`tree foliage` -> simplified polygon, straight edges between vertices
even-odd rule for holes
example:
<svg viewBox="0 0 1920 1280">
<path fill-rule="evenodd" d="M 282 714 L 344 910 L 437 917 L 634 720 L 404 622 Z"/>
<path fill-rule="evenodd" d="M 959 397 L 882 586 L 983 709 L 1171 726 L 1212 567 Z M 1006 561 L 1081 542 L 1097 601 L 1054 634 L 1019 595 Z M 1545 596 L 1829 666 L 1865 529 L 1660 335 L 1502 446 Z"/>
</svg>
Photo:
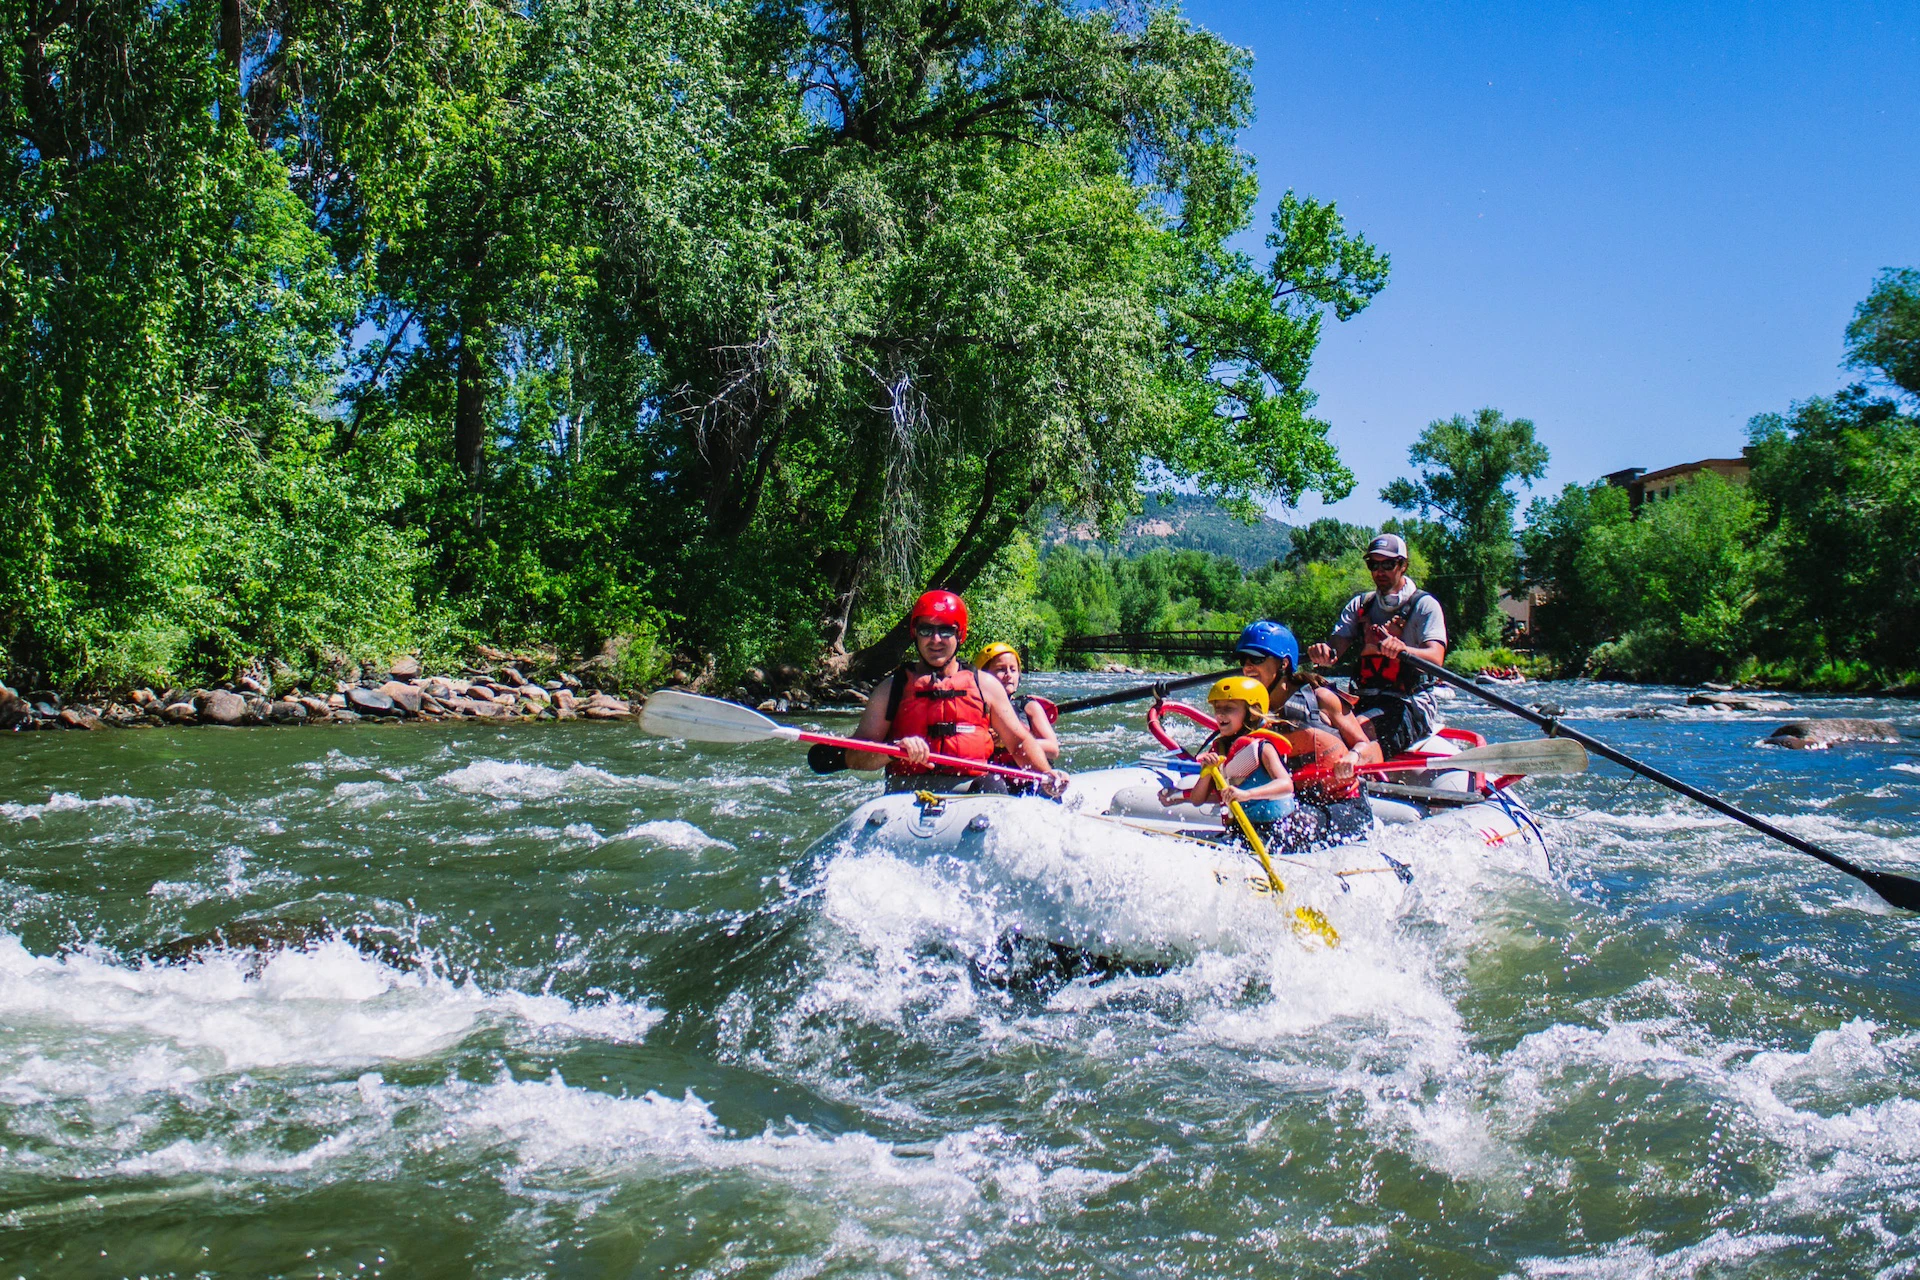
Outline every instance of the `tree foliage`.
<svg viewBox="0 0 1920 1280">
<path fill-rule="evenodd" d="M 1515 562 L 1513 525 L 1518 500 L 1509 487 L 1516 481 L 1529 485 L 1544 475 L 1549 456 L 1529 419 L 1508 419 L 1497 409 L 1483 407 L 1470 418 L 1460 415 L 1432 422 L 1409 450 L 1409 459 L 1419 471 L 1414 479 L 1397 479 L 1381 490 L 1381 499 L 1398 510 L 1416 512 L 1426 523 L 1410 541 L 1420 543 L 1439 566 L 1428 586 L 1443 603 L 1456 642 L 1485 636 L 1494 618 L 1499 594 L 1512 578 Z"/>
<path fill-rule="evenodd" d="M 1019 581 L 1005 554 L 1048 508 L 1109 525 L 1137 503 L 1142 481 L 1178 482 L 1238 505 L 1351 489 L 1305 381 L 1324 318 L 1350 319 L 1384 286 L 1389 263 L 1327 203 L 1285 193 L 1260 256 L 1235 248 L 1257 200 L 1252 165 L 1236 141 L 1252 103 L 1247 56 L 1160 4 L 1087 5 L 1051 0 L 795 4 L 787 0 L 554 0 L 518 7 L 429 0 L 279 0 L 273 5 L 139 6 L 127 0 L 4 0 L 0 108 L 0 361 L 11 516 L 0 536 L 0 636 L 11 664 L 67 681 L 213 673 L 267 653 L 296 661 L 449 642 L 468 632 L 588 647 L 617 632 L 665 628 L 689 658 L 736 669 L 772 658 L 871 669 L 895 659 L 899 603 L 921 587 Z"/>
<path fill-rule="evenodd" d="M 1920 424 L 1902 402 L 1856 387 L 1793 405 L 1787 413 L 1758 415 L 1749 423 L 1751 477 L 1745 489 L 1703 473 L 1670 500 L 1646 505 L 1629 517 L 1626 491 L 1602 485 L 1568 487 L 1556 498 L 1533 503 L 1522 536 L 1524 580 L 1548 593 L 1536 616 L 1536 642 L 1564 663 L 1640 678 L 1758 675 L 1827 687 L 1853 688 L 1907 678 L 1916 670 L 1908 638 L 1920 624 Z M 1917 273 L 1888 270 L 1856 313 L 1847 335 L 1853 364 L 1881 370 L 1899 385 L 1905 328 Z"/>
<path fill-rule="evenodd" d="M 1848 365 L 1854 368 L 1879 372 L 1896 387 L 1910 395 L 1920 396 L 1920 269 L 1906 268 L 1884 270 L 1866 299 L 1860 303 L 1846 332 Z"/>
</svg>

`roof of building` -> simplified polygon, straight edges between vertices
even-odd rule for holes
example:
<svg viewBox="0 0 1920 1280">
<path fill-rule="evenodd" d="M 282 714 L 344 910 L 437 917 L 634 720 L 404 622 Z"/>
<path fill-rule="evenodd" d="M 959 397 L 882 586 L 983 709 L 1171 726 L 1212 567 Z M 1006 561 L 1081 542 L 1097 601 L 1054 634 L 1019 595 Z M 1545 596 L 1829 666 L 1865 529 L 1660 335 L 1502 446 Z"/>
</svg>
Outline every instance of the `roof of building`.
<svg viewBox="0 0 1920 1280">
<path fill-rule="evenodd" d="M 1688 463 L 1680 464 L 1645 473 L 1638 478 L 1636 482 L 1644 486 L 1663 480 L 1687 475 L 1703 470 L 1748 470 L 1751 464 L 1746 458 L 1710 458 Z"/>
</svg>

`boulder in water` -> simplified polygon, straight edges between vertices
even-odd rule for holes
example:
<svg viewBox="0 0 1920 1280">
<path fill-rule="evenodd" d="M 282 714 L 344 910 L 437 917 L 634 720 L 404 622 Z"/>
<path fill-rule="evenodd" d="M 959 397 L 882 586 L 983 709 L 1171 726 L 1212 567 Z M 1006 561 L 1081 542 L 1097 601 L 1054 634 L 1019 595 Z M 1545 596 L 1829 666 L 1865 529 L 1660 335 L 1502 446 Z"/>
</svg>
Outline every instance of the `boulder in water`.
<svg viewBox="0 0 1920 1280">
<path fill-rule="evenodd" d="M 247 955 L 248 964 L 247 978 L 257 978 L 277 951 L 309 951 L 329 941 L 339 940 L 396 970 L 411 971 L 420 968 L 420 957 L 402 950 L 393 936 L 381 936 L 389 931 L 357 924 L 338 929 L 326 920 L 307 921 L 272 917 L 235 921 L 151 947 L 141 953 L 143 959 L 156 964 L 186 965 L 223 953 Z"/>
<path fill-rule="evenodd" d="M 1795 749 L 1819 749 L 1848 742 L 1895 742 L 1901 738 L 1892 722 L 1853 718 L 1832 719 L 1795 721 L 1778 727 L 1766 740 L 1769 744 Z"/>
<path fill-rule="evenodd" d="M 1721 710 L 1769 712 L 1791 710 L 1791 704 L 1782 701 L 1709 691 L 1690 694 L 1687 700 L 1688 705 L 1709 707 Z"/>
</svg>

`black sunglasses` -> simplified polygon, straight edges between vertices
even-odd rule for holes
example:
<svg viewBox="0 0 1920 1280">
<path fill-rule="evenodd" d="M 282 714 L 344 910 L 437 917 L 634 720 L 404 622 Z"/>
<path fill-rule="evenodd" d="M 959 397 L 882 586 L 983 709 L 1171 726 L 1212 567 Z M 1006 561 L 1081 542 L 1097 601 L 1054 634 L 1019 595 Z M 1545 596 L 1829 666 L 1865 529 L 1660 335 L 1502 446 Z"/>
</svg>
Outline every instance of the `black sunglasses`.
<svg viewBox="0 0 1920 1280">
<path fill-rule="evenodd" d="M 946 639 L 956 638 L 958 634 L 958 626 L 951 624 L 942 624 L 921 622 L 914 625 L 915 635 L 926 640 L 935 638 Z"/>
</svg>

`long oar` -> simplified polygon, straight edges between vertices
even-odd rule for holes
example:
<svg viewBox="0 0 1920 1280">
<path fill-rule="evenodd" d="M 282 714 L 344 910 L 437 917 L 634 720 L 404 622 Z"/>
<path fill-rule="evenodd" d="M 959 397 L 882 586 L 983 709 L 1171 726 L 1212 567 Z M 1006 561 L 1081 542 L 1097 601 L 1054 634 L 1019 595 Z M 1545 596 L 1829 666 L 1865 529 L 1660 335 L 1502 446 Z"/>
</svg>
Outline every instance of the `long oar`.
<svg viewBox="0 0 1920 1280">
<path fill-rule="evenodd" d="M 1452 754 L 1415 752 L 1384 762 L 1357 766 L 1354 772 L 1365 777 L 1403 771 L 1444 771 L 1473 770 L 1506 778 L 1522 776 L 1568 775 L 1586 772 L 1589 763 L 1584 748 L 1569 739 L 1551 738 L 1531 741 L 1494 743 Z M 1336 775 L 1332 765 L 1311 765 L 1292 772 L 1295 783 L 1313 782 Z"/>
<path fill-rule="evenodd" d="M 1162 696 L 1171 691 L 1213 682 L 1225 676 L 1240 674 L 1240 667 L 1235 667 L 1203 675 L 1187 677 L 1172 681 L 1162 681 L 1060 703 L 1056 709 L 1061 714 L 1143 699 L 1156 694 Z"/>
<path fill-rule="evenodd" d="M 734 703 L 669 689 L 657 691 L 647 699 L 639 721 L 643 731 L 660 736 L 712 743 L 742 743 L 772 739 L 840 747 L 855 752 L 905 758 L 908 752 L 893 744 L 805 732 L 793 726 L 783 726 L 751 709 Z M 987 773 L 1035 783 L 1047 782 L 1045 774 L 935 753 L 928 756 L 928 762 L 956 772 Z"/>
<path fill-rule="evenodd" d="M 1865 883 L 1890 904 L 1911 911 L 1920 911 L 1920 879 L 1864 868 L 1749 813 L 1720 798 L 1655 769 L 1594 738 L 1561 723 L 1558 719 L 1536 713 L 1436 664 L 1403 651 L 1399 660 L 1430 676 L 1461 689 L 1545 729 L 1551 735 L 1570 739 L 1599 755 L 1783 843 Z"/>
<path fill-rule="evenodd" d="M 1266 873 L 1277 904 L 1286 890 L 1270 857 L 1264 842 L 1239 802 L 1226 799 L 1225 792 L 1227 784 L 1217 765 L 1208 765 L 1203 772 L 1221 798 Z M 1338 946 L 1338 936 L 1332 925 L 1318 909 L 1308 906 L 1295 907 L 1296 928 L 1313 932 L 1331 946 Z"/>
</svg>

